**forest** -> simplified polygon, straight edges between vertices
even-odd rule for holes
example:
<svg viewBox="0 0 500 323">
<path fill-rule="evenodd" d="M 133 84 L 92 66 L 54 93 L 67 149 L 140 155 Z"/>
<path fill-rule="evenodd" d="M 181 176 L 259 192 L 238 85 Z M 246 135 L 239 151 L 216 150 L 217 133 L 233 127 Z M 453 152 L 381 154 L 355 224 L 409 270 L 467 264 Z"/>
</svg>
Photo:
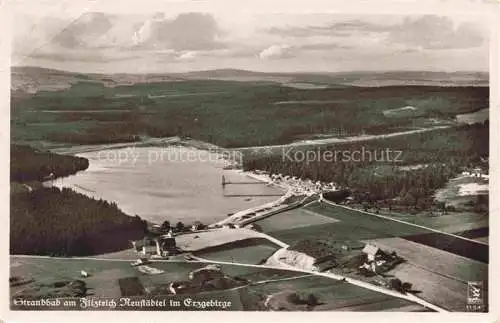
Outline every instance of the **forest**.
<svg viewBox="0 0 500 323">
<path fill-rule="evenodd" d="M 37 151 L 33 147 L 11 144 L 11 150 L 10 175 L 11 181 L 21 182 L 36 181 L 42 181 L 48 178 L 55 178 L 62 177 L 74 174 L 79 171 L 87 169 L 90 164 L 86 158 L 72 156 L 60 155 L 48 152 Z"/>
<path fill-rule="evenodd" d="M 435 126 L 433 119 L 446 123 L 453 122 L 457 114 L 474 112 L 488 105 L 489 88 L 485 87 L 396 86 L 378 87 L 366 87 L 331 85 L 325 89 L 305 90 L 264 82 L 239 82 L 208 80 L 190 80 L 181 82 L 151 83 L 109 88 L 97 83 L 80 82 L 65 91 L 51 92 L 42 91 L 21 97 L 14 96 L 11 103 L 11 118 L 12 140 L 20 142 L 43 142 L 48 145 L 73 144 L 95 144 L 137 141 L 144 137 L 167 137 L 174 136 L 189 137 L 227 148 L 231 148 L 289 143 L 318 136 L 345 132 L 352 136 L 367 134 L 381 134 Z M 414 110 L 397 111 L 406 106 L 414 107 Z"/>
<path fill-rule="evenodd" d="M 370 141 L 339 144 L 321 148 L 321 152 L 332 151 L 378 150 L 389 148 L 393 151 L 402 151 L 399 161 L 378 161 L 370 160 L 352 161 L 300 160 L 291 160 L 279 155 L 249 155 L 244 157 L 243 164 L 244 170 L 263 170 L 273 174 L 280 173 L 284 175 L 294 176 L 315 181 L 332 182 L 351 191 L 354 202 L 370 205 L 381 204 L 390 209 L 393 205 L 402 205 L 409 209 L 424 210 L 435 206 L 432 196 L 435 190 L 444 186 L 448 180 L 465 168 L 479 166 L 486 170 L 489 169 L 487 163 L 489 144 L 488 136 L 489 124 L 485 123 L 410 135 Z"/>
<path fill-rule="evenodd" d="M 143 237 L 147 228 L 147 223 L 138 216 L 131 217 L 122 212 L 115 203 L 93 199 L 67 188 L 61 189 L 53 187 L 37 189 L 29 192 L 11 194 L 10 235 L 10 254 L 46 255 L 51 256 L 85 256 L 117 251 L 130 247 L 130 240 L 135 240 Z"/>
</svg>

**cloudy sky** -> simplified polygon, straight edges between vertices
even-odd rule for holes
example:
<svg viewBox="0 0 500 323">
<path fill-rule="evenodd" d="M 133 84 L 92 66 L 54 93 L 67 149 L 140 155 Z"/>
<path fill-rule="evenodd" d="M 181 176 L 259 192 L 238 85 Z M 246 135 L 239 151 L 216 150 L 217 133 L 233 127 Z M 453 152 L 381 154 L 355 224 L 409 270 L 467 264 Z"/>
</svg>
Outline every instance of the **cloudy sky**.
<svg viewBox="0 0 500 323">
<path fill-rule="evenodd" d="M 177 72 L 223 68 L 235 68 L 260 71 L 290 72 L 301 71 L 399 70 L 488 71 L 489 27 L 479 16 L 462 14 L 444 15 L 345 14 L 273 12 L 236 10 L 212 10 L 208 7 L 196 7 L 192 3 L 188 6 L 155 7 L 139 8 L 90 6 L 78 9 L 71 7 L 39 10 L 31 5 L 31 10 L 19 10 L 15 17 L 12 65 L 28 65 L 87 72 Z"/>
</svg>

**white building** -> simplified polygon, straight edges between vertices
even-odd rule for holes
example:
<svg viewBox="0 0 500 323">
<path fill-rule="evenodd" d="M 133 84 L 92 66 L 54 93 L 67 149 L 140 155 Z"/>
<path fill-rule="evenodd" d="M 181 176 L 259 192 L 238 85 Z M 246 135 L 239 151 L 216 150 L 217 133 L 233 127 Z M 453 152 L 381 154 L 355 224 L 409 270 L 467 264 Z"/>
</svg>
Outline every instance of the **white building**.
<svg viewBox="0 0 500 323">
<path fill-rule="evenodd" d="M 375 261 L 376 256 L 381 253 L 379 248 L 375 246 L 370 244 L 366 244 L 362 251 L 364 253 L 367 255 L 368 261 Z"/>
</svg>

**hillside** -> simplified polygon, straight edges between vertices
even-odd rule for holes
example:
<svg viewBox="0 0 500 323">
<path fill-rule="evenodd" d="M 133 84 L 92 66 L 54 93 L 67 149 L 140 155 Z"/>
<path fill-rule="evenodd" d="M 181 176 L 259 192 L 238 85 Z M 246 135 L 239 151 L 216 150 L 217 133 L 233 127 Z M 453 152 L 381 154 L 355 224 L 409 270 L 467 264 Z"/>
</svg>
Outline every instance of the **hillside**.
<svg viewBox="0 0 500 323">
<path fill-rule="evenodd" d="M 35 67 L 12 67 L 12 90 L 31 93 L 41 90 L 48 91 L 63 90 L 80 81 L 92 81 L 111 87 L 123 85 L 131 85 L 145 83 L 171 82 L 191 80 L 215 80 L 261 82 L 268 82 L 280 84 L 287 83 L 311 83 L 318 84 L 369 87 L 407 85 L 430 86 L 489 86 L 489 74 L 482 72 L 448 72 L 414 71 L 373 72 L 367 71 L 343 72 L 300 72 L 284 73 L 262 72 L 234 69 L 220 69 L 200 71 L 195 71 L 184 73 L 165 73 L 131 74 L 120 73 L 114 74 L 81 73 Z"/>
<path fill-rule="evenodd" d="M 63 256 L 85 256 L 122 250 L 129 247 L 129 240 L 135 240 L 143 237 L 146 229 L 146 223 L 139 216 L 131 217 L 122 212 L 115 203 L 111 203 L 101 200 L 95 200 L 66 188 L 61 190 L 53 187 L 36 189 L 31 192 L 24 192 L 11 195 L 10 234 L 10 254 L 50 255 Z"/>
<path fill-rule="evenodd" d="M 32 181 L 42 181 L 48 178 L 53 179 L 74 174 L 79 171 L 87 169 L 89 164 L 88 160 L 85 158 L 70 156 L 59 155 L 48 152 L 38 151 L 28 146 L 16 145 L 11 145 L 11 162 L 10 173 L 11 181 L 23 182 Z"/>
</svg>

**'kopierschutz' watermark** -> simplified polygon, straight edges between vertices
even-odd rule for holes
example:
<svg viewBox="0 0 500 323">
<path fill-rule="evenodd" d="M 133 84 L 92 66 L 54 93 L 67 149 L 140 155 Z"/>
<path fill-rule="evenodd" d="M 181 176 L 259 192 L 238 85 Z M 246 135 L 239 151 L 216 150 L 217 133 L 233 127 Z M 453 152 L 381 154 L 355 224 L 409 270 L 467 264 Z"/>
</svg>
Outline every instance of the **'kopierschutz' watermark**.
<svg viewBox="0 0 500 323">
<path fill-rule="evenodd" d="M 364 146 L 359 149 L 351 150 L 322 150 L 318 148 L 315 150 L 295 150 L 292 148 L 283 148 L 282 157 L 283 162 L 298 162 L 302 163 L 325 162 L 334 162 L 332 163 L 342 162 L 346 163 L 351 162 L 374 162 L 395 163 L 402 162 L 403 151 L 399 150 L 394 150 L 390 148 L 380 149 L 366 149 Z"/>
</svg>

